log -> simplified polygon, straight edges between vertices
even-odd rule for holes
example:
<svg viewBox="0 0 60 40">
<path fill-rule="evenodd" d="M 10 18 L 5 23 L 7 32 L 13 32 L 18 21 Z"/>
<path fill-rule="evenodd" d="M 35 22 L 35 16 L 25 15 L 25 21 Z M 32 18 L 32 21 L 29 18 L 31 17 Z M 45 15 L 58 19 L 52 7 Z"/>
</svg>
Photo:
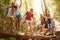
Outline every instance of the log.
<svg viewBox="0 0 60 40">
<path fill-rule="evenodd" d="M 37 39 L 35 38 L 40 39 L 49 39 L 57 37 L 55 36 L 43 36 L 39 35 L 38 37 L 38 35 L 34 36 L 30 35 L 22 35 L 14 33 L 6 32 L 4 32 L 0 31 L 0 37 L 6 37 L 4 38 L 12 37 L 17 38 L 21 38 L 26 39 L 24 38 L 29 39 L 29 38 L 33 39 Z"/>
</svg>

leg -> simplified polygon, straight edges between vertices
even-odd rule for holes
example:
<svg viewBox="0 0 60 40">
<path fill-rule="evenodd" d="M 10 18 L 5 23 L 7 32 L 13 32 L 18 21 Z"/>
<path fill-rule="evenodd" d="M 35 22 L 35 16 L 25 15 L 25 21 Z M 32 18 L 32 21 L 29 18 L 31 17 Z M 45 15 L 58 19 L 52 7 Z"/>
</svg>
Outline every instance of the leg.
<svg viewBox="0 0 60 40">
<path fill-rule="evenodd" d="M 11 18 L 11 19 L 13 30 L 15 30 L 15 25 L 14 22 L 15 24 L 14 18 Z"/>
<path fill-rule="evenodd" d="M 20 23 L 21 19 L 19 17 L 18 20 L 18 25 L 17 23 L 18 26 L 17 28 L 19 32 L 20 28 Z"/>
<path fill-rule="evenodd" d="M 27 34 L 27 29 L 29 25 L 27 24 L 29 24 L 27 19 L 26 21 L 26 31 L 25 31 Z"/>
<path fill-rule="evenodd" d="M 10 18 L 7 18 L 6 23 L 6 28 L 5 26 L 4 31 L 7 31 L 7 29 L 9 25 Z"/>
<path fill-rule="evenodd" d="M 32 21 L 29 22 L 30 28 L 30 33 L 32 33 L 33 32 L 32 27 Z"/>
<path fill-rule="evenodd" d="M 56 37 L 55 33 L 54 29 L 55 31 L 55 25 L 51 26 L 54 27 L 52 29 L 54 37 L 55 35 Z"/>
<path fill-rule="evenodd" d="M 16 18 L 16 31 L 18 31 L 18 18 Z"/>
<path fill-rule="evenodd" d="M 44 33 L 45 29 L 45 24 L 43 24 L 42 26 L 42 30 Z"/>
<path fill-rule="evenodd" d="M 48 24 L 48 28 L 51 33 L 53 33 L 52 24 Z"/>
</svg>

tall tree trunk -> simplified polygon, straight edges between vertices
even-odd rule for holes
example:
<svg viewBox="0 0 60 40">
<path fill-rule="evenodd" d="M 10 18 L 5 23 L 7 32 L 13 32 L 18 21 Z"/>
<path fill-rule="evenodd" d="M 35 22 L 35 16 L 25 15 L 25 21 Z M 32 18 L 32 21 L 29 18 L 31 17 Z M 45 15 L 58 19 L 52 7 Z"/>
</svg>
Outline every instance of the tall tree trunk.
<svg viewBox="0 0 60 40">
<path fill-rule="evenodd" d="M 28 9 L 27 4 L 26 0 L 25 0 L 26 10 L 27 12 L 27 7 Z"/>
<path fill-rule="evenodd" d="M 44 0 L 43 1 L 45 9 L 45 14 L 47 17 L 47 13 L 50 13 L 46 4 L 46 1 Z"/>
<path fill-rule="evenodd" d="M 43 0 L 44 6 L 45 7 L 44 11 L 44 15 L 47 16 L 47 13 L 50 13 L 46 4 L 46 2 L 47 1 Z M 47 20 L 46 23 L 45 28 L 48 28 L 47 24 Z"/>
</svg>

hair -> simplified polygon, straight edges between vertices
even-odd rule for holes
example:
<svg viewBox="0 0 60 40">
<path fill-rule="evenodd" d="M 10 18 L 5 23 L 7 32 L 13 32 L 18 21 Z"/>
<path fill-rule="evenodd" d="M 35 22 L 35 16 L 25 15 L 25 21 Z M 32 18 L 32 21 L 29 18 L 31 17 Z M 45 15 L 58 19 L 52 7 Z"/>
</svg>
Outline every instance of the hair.
<svg viewBox="0 0 60 40">
<path fill-rule="evenodd" d="M 47 15 L 48 16 L 50 16 L 49 12 Z"/>
<path fill-rule="evenodd" d="M 29 9 L 32 10 L 34 9 Z"/>
<path fill-rule="evenodd" d="M 40 14 L 40 17 L 43 17 L 43 14 Z"/>
<path fill-rule="evenodd" d="M 15 4 L 15 2 L 12 2 L 12 4 Z"/>
<path fill-rule="evenodd" d="M 13 6 L 13 8 L 17 9 L 17 6 Z"/>
</svg>

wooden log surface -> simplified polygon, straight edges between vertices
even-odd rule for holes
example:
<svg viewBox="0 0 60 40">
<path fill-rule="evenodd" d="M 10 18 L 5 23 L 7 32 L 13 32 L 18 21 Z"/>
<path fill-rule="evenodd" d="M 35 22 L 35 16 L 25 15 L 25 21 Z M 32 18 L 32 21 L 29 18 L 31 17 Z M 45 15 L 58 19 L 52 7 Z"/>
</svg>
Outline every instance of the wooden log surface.
<svg viewBox="0 0 60 40">
<path fill-rule="evenodd" d="M 25 38 L 30 39 L 28 38 L 36 39 L 34 38 L 41 39 L 48 39 L 56 37 L 57 36 L 43 36 L 39 35 L 38 37 L 38 35 L 34 36 L 30 35 L 22 35 L 14 33 L 6 32 L 4 32 L 0 31 L 0 37 L 10 37 L 21 38 Z"/>
</svg>

